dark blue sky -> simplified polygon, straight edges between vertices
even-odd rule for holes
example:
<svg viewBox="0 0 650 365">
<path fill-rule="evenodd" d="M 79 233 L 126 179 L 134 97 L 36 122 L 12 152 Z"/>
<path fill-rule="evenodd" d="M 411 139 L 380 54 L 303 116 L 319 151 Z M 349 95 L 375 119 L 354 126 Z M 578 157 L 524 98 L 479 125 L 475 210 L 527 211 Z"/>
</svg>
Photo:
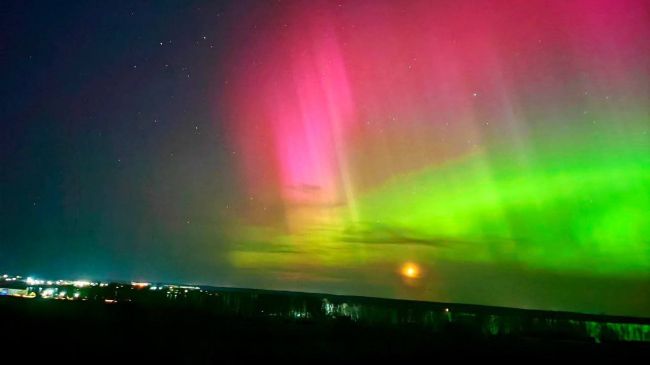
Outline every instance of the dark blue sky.
<svg viewBox="0 0 650 365">
<path fill-rule="evenodd" d="M 224 126 L 217 102 L 227 79 L 220 66 L 229 47 L 229 35 L 241 14 L 219 2 L 131 2 L 18 1 L 2 3 L 1 8 L 1 80 L 0 186 L 1 224 L 0 266 L 3 270 L 41 275 L 82 275 L 119 278 L 146 277 L 170 280 L 200 279 L 196 275 L 223 276 L 213 242 L 220 242 L 221 206 L 238 195 L 233 178 L 229 142 L 224 137 Z M 201 261 L 210 248 L 210 263 Z M 246 12 L 246 6 L 238 6 L 239 12 Z"/>
</svg>

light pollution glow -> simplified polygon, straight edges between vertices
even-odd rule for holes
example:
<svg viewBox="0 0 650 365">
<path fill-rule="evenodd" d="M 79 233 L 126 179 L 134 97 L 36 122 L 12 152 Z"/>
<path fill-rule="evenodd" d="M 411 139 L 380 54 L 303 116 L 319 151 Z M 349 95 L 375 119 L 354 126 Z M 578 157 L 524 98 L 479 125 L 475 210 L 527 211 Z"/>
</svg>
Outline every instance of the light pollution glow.
<svg viewBox="0 0 650 365">
<path fill-rule="evenodd" d="M 405 262 L 417 263 L 424 270 L 416 285 L 405 288 L 400 280 L 386 282 L 391 296 L 433 300 L 476 300 L 435 291 L 443 267 L 465 264 L 506 266 L 587 276 L 650 277 L 650 168 L 648 43 L 650 22 L 647 1 L 497 1 L 475 2 L 429 1 L 294 2 L 284 6 L 269 20 L 254 19 L 256 31 L 241 35 L 246 44 L 231 60 L 234 78 L 229 101 L 237 161 L 250 199 L 231 235 L 238 245 L 229 253 L 233 267 L 274 276 L 286 288 L 344 287 L 349 282 L 378 286 L 386 277 L 399 276 Z M 537 305 L 515 297 L 510 304 Z"/>
</svg>

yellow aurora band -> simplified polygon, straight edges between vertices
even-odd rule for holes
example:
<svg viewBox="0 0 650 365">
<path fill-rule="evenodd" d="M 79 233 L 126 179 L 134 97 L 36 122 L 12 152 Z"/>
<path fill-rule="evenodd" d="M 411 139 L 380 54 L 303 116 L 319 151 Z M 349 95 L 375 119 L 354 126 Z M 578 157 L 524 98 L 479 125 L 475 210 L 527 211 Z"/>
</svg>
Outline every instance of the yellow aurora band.
<svg viewBox="0 0 650 365">
<path fill-rule="evenodd" d="M 642 127 L 624 143 L 603 139 L 602 144 L 589 145 L 585 140 L 552 138 L 535 141 L 540 147 L 529 153 L 532 157 L 524 161 L 513 156 L 514 151 L 494 151 L 478 150 L 461 158 L 392 178 L 381 185 L 359 195 L 353 215 L 348 205 L 286 205 L 288 230 L 260 227 L 246 231 L 249 235 L 231 255 L 235 266 L 243 268 L 295 269 L 309 271 L 312 267 L 336 269 L 342 267 L 389 263 L 397 267 L 401 262 L 417 259 L 422 265 L 433 264 L 439 260 L 521 264 L 531 268 L 603 275 L 644 276 L 650 271 L 650 145 L 644 136 Z"/>
</svg>

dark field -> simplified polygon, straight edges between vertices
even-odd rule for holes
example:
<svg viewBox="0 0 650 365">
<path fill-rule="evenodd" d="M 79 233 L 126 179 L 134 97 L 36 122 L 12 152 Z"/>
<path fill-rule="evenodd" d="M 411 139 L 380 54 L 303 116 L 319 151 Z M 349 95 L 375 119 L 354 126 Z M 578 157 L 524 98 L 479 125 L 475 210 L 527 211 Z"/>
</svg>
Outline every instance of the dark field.
<svg viewBox="0 0 650 365">
<path fill-rule="evenodd" d="M 283 294 L 252 294 L 243 291 L 230 296 L 229 306 L 223 306 L 223 295 L 218 301 L 138 301 L 109 304 L 97 301 L 69 301 L 0 297 L 0 319 L 3 325 L 2 346 L 5 350 L 27 355 L 27 359 L 53 358 L 75 362 L 116 361 L 179 361 L 189 363 L 218 363 L 225 359 L 276 359 L 294 361 L 329 360 L 346 362 L 358 359 L 387 359 L 417 361 L 424 359 L 493 357 L 525 360 L 575 357 L 619 362 L 650 354 L 650 343 L 639 341 L 621 341 L 613 334 L 602 333 L 598 341 L 562 324 L 566 319 L 550 313 L 554 327 L 534 326 L 541 313 L 502 309 L 496 318 L 500 318 L 502 332 L 506 322 L 517 323 L 519 330 L 506 334 L 487 334 L 481 324 L 487 316 L 483 307 L 470 308 L 475 314 L 426 325 L 420 321 L 404 321 L 401 314 L 409 310 L 415 319 L 423 303 L 364 298 L 358 299 L 357 308 L 375 308 L 370 311 L 381 314 L 378 308 L 395 309 L 394 321 L 362 319 L 358 317 L 309 315 L 304 318 L 282 315 L 281 306 L 292 303 L 308 310 L 306 304 L 314 300 L 315 295 Z M 648 330 L 643 320 L 638 320 L 641 330 Z M 269 308 L 276 308 L 275 312 L 269 314 Z M 471 311 L 463 307 L 464 314 Z"/>
</svg>

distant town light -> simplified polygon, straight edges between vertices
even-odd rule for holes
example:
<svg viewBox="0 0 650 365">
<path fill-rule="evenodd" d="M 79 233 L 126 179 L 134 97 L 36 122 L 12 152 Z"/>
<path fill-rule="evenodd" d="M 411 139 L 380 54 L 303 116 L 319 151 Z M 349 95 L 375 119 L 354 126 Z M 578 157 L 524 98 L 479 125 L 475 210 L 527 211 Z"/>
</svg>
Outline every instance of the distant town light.
<svg viewBox="0 0 650 365">
<path fill-rule="evenodd" d="M 46 281 L 42 280 L 35 279 L 31 277 L 27 277 L 25 281 L 28 285 L 41 285 L 45 283 L 45 282 Z"/>
<path fill-rule="evenodd" d="M 44 298 L 48 298 L 52 297 L 54 293 L 54 289 L 52 288 L 48 288 L 44 290 L 43 290 L 41 294 L 42 297 Z"/>
</svg>

